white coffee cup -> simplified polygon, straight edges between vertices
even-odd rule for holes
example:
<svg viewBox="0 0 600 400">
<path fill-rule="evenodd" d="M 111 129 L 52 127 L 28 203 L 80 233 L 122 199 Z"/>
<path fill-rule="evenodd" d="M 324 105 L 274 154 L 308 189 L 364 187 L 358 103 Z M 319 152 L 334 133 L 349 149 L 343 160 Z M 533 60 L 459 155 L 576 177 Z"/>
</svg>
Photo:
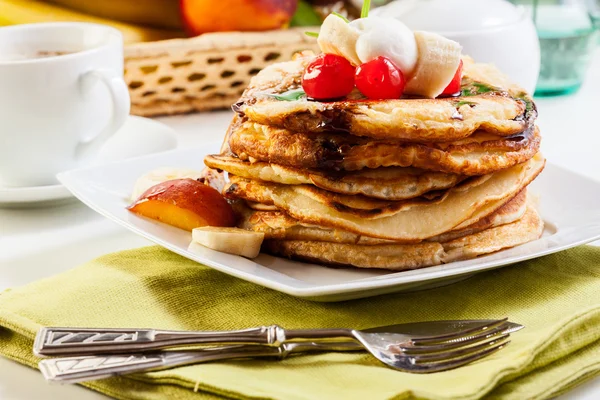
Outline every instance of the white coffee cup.
<svg viewBox="0 0 600 400">
<path fill-rule="evenodd" d="M 129 93 L 123 78 L 123 42 L 121 32 L 110 27 L 86 23 L 43 23 L 13 26 L 0 28 L 0 185 L 17 187 L 56 184 L 55 174 L 90 161 L 103 145 L 124 123 L 129 113 L 130 105 Z"/>
</svg>

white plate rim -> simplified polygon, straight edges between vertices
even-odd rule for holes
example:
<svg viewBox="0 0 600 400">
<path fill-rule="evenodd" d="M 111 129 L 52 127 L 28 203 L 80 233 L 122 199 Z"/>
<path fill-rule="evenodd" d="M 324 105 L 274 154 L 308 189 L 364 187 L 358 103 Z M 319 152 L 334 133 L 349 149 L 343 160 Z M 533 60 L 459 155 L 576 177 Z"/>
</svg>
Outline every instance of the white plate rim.
<svg viewBox="0 0 600 400">
<path fill-rule="evenodd" d="M 105 164 L 102 166 L 90 167 L 69 171 L 59 174 L 58 178 L 76 197 L 100 214 L 155 243 L 185 257 L 233 276 L 276 290 L 298 297 L 306 298 L 323 297 L 360 291 L 389 288 L 404 284 L 424 282 L 467 275 L 492 269 L 561 251 L 600 239 L 600 229 L 592 235 L 554 247 L 543 250 L 499 260 L 485 260 L 486 256 L 479 258 L 482 262 L 463 267 L 458 271 L 453 271 L 451 267 L 459 263 L 452 263 L 402 272 L 391 272 L 386 275 L 330 284 L 316 285 L 304 282 L 280 273 L 283 278 L 277 281 L 248 273 L 227 265 L 223 265 L 208 258 L 197 260 L 198 256 L 149 233 L 108 212 L 97 204 L 79 189 L 77 176 L 105 167 L 111 164 Z M 159 156 L 166 157 L 173 155 L 180 155 L 184 152 L 192 152 L 198 158 L 207 153 L 206 149 L 209 143 L 197 149 L 178 149 L 167 152 L 111 163 L 115 165 L 123 163 L 135 163 Z M 552 168 L 580 178 L 600 187 L 600 184 L 573 172 L 549 163 Z M 538 242 L 544 238 L 522 245 L 527 246 Z M 211 144 L 216 149 L 221 142 Z"/>
</svg>

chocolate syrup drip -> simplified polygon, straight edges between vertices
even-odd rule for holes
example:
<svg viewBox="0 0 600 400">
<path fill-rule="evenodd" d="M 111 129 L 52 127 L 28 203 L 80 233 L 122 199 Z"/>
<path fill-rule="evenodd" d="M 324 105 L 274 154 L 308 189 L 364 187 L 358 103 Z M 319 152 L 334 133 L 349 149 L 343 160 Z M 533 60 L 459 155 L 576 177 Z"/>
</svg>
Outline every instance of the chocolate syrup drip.
<svg viewBox="0 0 600 400">
<path fill-rule="evenodd" d="M 237 114 L 241 116 L 243 116 L 245 115 L 243 111 L 242 112 L 242 108 L 245 103 L 244 101 L 238 101 L 231 106 L 232 110 Z"/>
</svg>

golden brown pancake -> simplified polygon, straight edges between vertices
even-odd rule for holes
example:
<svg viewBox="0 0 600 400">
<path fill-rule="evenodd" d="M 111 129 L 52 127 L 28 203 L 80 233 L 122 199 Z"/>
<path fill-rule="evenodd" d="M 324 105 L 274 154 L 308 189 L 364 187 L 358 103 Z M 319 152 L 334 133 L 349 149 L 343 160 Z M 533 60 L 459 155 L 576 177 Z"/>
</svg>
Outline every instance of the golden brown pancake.
<svg viewBox="0 0 600 400">
<path fill-rule="evenodd" d="M 315 241 L 370 245 L 397 243 L 410 243 L 410 241 L 406 242 L 393 241 L 365 236 L 335 228 L 327 228 L 303 223 L 293 218 L 281 211 L 255 211 L 239 205 L 236 210 L 239 216 L 238 226 L 243 229 L 264 233 L 266 239 Z M 527 204 L 526 188 L 511 200 L 493 213 L 470 226 L 460 230 L 455 230 L 427 239 L 427 241 L 446 242 L 464 236 L 473 234 L 489 228 L 513 222 L 521 218 L 526 210 Z"/>
<path fill-rule="evenodd" d="M 441 172 L 465 175 L 482 175 L 510 167 L 528 160 L 536 154 L 540 145 L 540 136 L 537 128 L 509 138 L 504 138 L 483 132 L 478 132 L 467 138 L 451 143 L 409 143 L 394 141 L 373 140 L 340 133 L 324 133 L 318 134 L 296 133 L 255 123 L 236 117 L 230 127 L 229 138 L 229 146 L 232 153 L 242 160 L 259 161 L 281 165 L 299 169 L 330 169 L 351 171 L 363 169 L 395 166 L 412 167 Z"/>
<path fill-rule="evenodd" d="M 413 244 L 390 244 L 364 245 L 314 241 L 292 240 L 268 240 L 264 242 L 263 249 L 269 253 L 295 259 L 329 265 L 340 266 L 350 266 L 362 268 L 376 268 L 400 271 L 419 268 L 472 258 L 522 244 L 539 238 L 543 230 L 543 222 L 533 207 L 529 207 L 522 218 L 514 222 L 491 228 L 444 243 L 432 242 L 424 242 Z"/>
<path fill-rule="evenodd" d="M 341 172 L 310 169 L 298 169 L 276 164 L 271 164 L 257 161 L 253 163 L 230 156 L 210 155 L 203 160 L 207 166 L 216 169 L 223 170 L 240 177 L 257 180 L 291 185 L 306 184 L 337 193 L 349 195 L 363 195 L 369 197 L 386 200 L 402 200 L 417 197 L 433 190 L 441 190 L 450 188 L 466 178 L 456 174 L 450 174 L 423 170 L 414 168 L 392 167 L 372 169 L 365 169 L 350 172 L 346 171 Z"/>
<path fill-rule="evenodd" d="M 306 185 L 290 186 L 299 193 L 309 197 L 333 209 L 364 218 L 379 218 L 406 210 L 416 206 L 430 205 L 441 203 L 450 192 L 449 190 L 432 192 L 426 196 L 396 201 L 381 200 L 360 195 L 349 195 L 336 193 Z M 274 184 L 263 181 L 248 179 L 230 175 L 230 181 L 223 192 L 231 199 L 243 199 L 247 201 L 271 206 L 275 204 L 272 197 L 272 191 L 282 185 Z M 491 177 L 491 175 L 473 177 L 463 182 L 458 186 L 454 187 L 454 192 L 467 191 L 483 183 Z"/>
<path fill-rule="evenodd" d="M 341 229 L 362 235 L 384 239 L 410 241 L 417 241 L 439 235 L 454 229 L 466 228 L 491 214 L 505 204 L 530 183 L 544 168 L 545 161 L 540 154 L 527 162 L 495 173 L 488 177 L 476 178 L 476 184 L 461 184 L 451 189 L 439 199 L 428 201 L 422 199 L 402 201 L 399 206 L 389 202 L 381 202 L 381 208 L 371 208 L 376 200 L 362 198 L 339 201 L 343 195 L 339 195 L 333 202 L 316 188 L 305 185 L 285 185 L 249 180 L 235 176 L 225 192 L 228 197 L 235 199 L 243 199 L 265 204 L 271 204 L 303 223 Z"/>
<path fill-rule="evenodd" d="M 483 64 L 475 64 L 469 59 L 465 59 L 462 96 L 442 99 L 429 99 L 367 100 L 357 90 L 344 100 L 327 102 L 312 101 L 305 98 L 290 101 L 280 99 L 290 91 L 300 88 L 302 73 L 310 58 L 274 64 L 267 67 L 254 77 L 234 109 L 251 120 L 263 124 L 304 133 L 310 132 L 319 133 L 340 130 L 356 135 L 379 139 L 399 139 L 412 142 L 429 142 L 452 141 L 469 136 L 479 129 L 501 136 L 510 136 L 521 132 L 532 126 L 537 115 L 534 103 L 524 90 L 511 83 L 496 68 Z"/>
</svg>

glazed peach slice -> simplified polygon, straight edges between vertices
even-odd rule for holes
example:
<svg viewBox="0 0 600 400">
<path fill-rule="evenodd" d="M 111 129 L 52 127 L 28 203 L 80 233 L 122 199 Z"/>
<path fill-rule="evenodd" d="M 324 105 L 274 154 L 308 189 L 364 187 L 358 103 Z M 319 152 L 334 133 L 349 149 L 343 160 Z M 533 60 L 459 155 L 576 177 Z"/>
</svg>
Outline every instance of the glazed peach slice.
<svg viewBox="0 0 600 400">
<path fill-rule="evenodd" d="M 134 213 L 186 230 L 191 231 L 195 228 L 203 226 L 218 226 L 225 227 L 234 226 L 236 221 L 234 212 L 232 208 L 218 191 L 194 179 L 176 179 L 160 183 L 150 188 L 145 192 L 127 208 Z"/>
</svg>

